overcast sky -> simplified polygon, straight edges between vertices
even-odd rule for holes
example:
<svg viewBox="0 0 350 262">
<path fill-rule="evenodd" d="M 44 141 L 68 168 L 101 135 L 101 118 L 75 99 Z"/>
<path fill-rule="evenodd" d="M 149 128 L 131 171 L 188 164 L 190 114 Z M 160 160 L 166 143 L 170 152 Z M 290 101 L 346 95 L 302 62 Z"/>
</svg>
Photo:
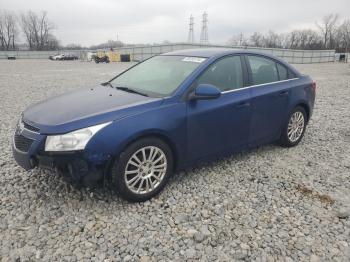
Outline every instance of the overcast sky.
<svg viewBox="0 0 350 262">
<path fill-rule="evenodd" d="M 180 42 L 187 41 L 189 16 L 193 14 L 195 21 L 195 39 L 199 39 L 201 24 L 201 16 L 204 11 L 208 12 L 209 25 L 208 23 L 210 43 L 225 44 L 231 36 L 242 32 L 247 35 L 255 31 L 266 32 L 270 29 L 280 33 L 295 29 L 310 28 L 315 28 L 315 22 L 330 13 L 338 13 L 343 18 L 350 17 L 350 0 L 295 0 L 291 1 L 281 0 L 245 0 L 241 1 L 225 0 L 143 0 L 26 0 L 0 0 L 0 9 L 5 9 L 15 11 L 19 13 L 27 10 L 38 11 L 46 10 L 50 19 L 56 26 L 54 33 L 59 39 L 62 44 L 77 43 L 87 46 L 104 42 L 110 39 L 116 40 L 118 35 L 119 40 L 128 43 L 157 43 L 167 40 L 174 42 Z"/>
</svg>

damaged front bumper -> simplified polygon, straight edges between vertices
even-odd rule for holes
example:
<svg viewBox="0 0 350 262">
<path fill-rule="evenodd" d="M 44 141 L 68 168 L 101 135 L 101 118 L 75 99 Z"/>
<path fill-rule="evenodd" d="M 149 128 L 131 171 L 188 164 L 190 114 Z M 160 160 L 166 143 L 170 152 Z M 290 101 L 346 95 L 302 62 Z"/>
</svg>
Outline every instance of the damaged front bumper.
<svg viewBox="0 0 350 262">
<path fill-rule="evenodd" d="M 36 167 L 48 169 L 57 171 L 73 182 L 76 183 L 81 183 L 87 186 L 94 186 L 99 181 L 107 176 L 109 166 L 111 162 L 111 156 L 97 153 L 84 150 L 80 151 L 62 152 L 45 152 L 45 144 L 46 136 L 29 130 L 17 127 L 17 129 L 14 135 L 12 146 L 13 155 L 17 163 L 27 171 Z"/>
<path fill-rule="evenodd" d="M 83 152 L 75 153 L 69 153 L 41 155 L 36 156 L 38 167 L 46 169 L 54 170 L 60 174 L 64 176 L 74 183 L 81 183 L 86 186 L 92 187 L 99 181 L 106 177 L 108 171 L 109 161 L 105 161 L 101 163 L 97 163 L 90 160 L 85 157 Z"/>
</svg>

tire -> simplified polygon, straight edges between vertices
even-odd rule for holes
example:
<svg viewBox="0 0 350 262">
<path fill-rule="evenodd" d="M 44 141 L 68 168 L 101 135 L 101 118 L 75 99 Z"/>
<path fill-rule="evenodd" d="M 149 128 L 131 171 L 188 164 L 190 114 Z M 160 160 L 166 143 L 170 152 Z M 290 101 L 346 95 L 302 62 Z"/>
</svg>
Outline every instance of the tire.
<svg viewBox="0 0 350 262">
<path fill-rule="evenodd" d="M 307 123 L 307 115 L 304 108 L 300 106 L 298 106 L 294 108 L 294 109 L 289 115 L 288 120 L 285 125 L 282 132 L 279 142 L 280 145 L 284 147 L 293 147 L 299 144 L 299 143 L 302 139 L 304 135 Z M 293 126 L 293 122 L 294 124 L 294 129 Z"/>
<path fill-rule="evenodd" d="M 164 187 L 168 178 L 172 175 L 174 163 L 172 151 L 168 145 L 163 141 L 155 137 L 146 137 L 138 140 L 129 145 L 120 155 L 115 161 L 112 166 L 111 171 L 112 182 L 114 187 L 123 199 L 134 202 L 143 202 L 157 195 Z"/>
</svg>

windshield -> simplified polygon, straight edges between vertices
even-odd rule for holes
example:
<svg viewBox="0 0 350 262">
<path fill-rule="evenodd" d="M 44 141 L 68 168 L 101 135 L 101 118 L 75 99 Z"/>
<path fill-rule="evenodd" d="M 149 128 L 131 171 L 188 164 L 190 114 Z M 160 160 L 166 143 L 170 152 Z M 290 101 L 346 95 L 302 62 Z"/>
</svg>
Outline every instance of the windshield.
<svg viewBox="0 0 350 262">
<path fill-rule="evenodd" d="M 200 57 L 170 56 L 156 56 L 137 65 L 111 81 L 111 83 L 115 88 L 121 87 L 135 90 L 149 95 L 150 96 L 167 96 L 171 94 L 205 59 Z"/>
</svg>

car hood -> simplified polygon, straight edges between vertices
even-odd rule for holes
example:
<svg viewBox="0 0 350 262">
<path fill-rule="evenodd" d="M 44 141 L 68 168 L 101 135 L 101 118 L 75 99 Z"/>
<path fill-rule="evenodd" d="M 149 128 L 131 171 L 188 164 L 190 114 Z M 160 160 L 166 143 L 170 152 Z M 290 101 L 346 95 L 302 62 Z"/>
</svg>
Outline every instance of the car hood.
<svg viewBox="0 0 350 262">
<path fill-rule="evenodd" d="M 32 125 L 40 129 L 40 133 L 45 134 L 57 134 L 69 132 L 78 129 L 98 124 L 115 120 L 153 108 L 160 105 L 163 99 L 161 98 L 152 98 L 115 89 L 108 86 L 98 86 L 94 88 L 84 88 L 75 90 L 49 99 L 31 106 L 23 114 L 23 119 L 27 124 Z"/>
</svg>

